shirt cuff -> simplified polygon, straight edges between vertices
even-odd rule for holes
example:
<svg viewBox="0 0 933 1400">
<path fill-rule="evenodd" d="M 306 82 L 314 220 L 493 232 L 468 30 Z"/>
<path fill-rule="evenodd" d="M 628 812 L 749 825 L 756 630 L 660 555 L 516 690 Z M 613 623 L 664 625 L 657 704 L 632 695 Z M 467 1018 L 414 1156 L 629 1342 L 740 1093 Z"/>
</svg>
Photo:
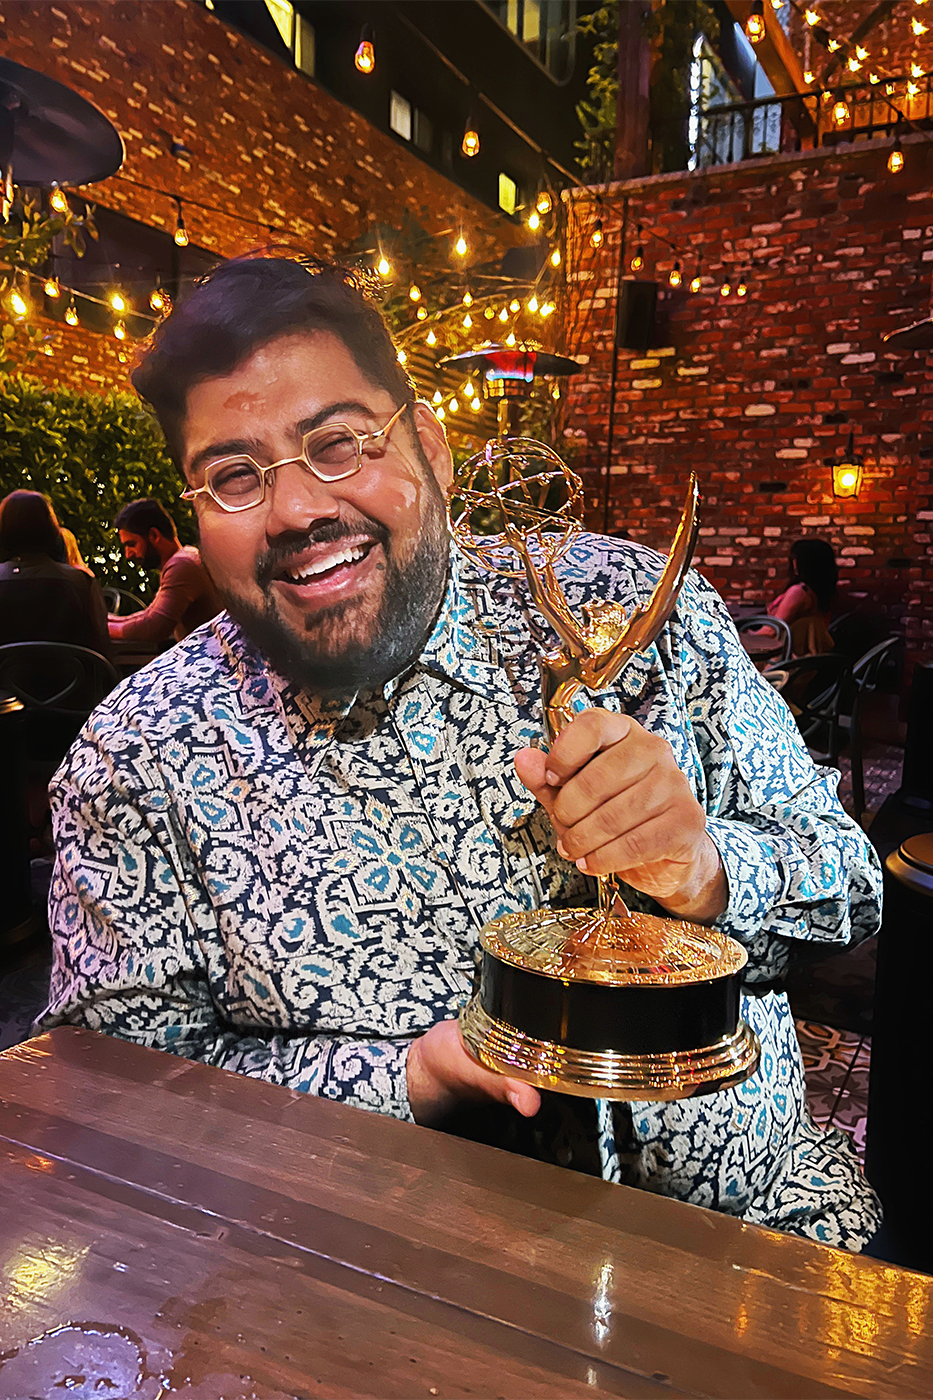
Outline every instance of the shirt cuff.
<svg viewBox="0 0 933 1400">
<path fill-rule="evenodd" d="M 767 922 L 768 933 L 790 938 L 807 936 L 808 920 L 799 907 L 781 906 L 785 891 L 785 881 L 774 839 L 745 823 L 734 820 L 711 818 L 707 820 L 707 831 L 720 855 L 728 886 L 727 908 L 715 923 L 718 928 L 741 943 L 747 944 L 758 938 Z"/>
</svg>

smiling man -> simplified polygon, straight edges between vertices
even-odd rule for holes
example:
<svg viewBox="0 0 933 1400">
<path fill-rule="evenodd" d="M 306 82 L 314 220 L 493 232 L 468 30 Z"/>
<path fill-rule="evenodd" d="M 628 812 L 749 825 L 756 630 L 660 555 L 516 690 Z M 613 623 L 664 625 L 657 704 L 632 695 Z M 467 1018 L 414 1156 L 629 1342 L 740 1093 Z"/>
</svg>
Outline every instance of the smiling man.
<svg viewBox="0 0 933 1400">
<path fill-rule="evenodd" d="M 422 1123 L 447 1127 L 475 1103 L 486 1138 L 561 1163 L 857 1250 L 875 1234 L 880 1211 L 844 1135 L 816 1130 L 806 1111 L 799 1049 L 781 979 L 795 944 L 856 941 L 877 926 L 879 872 L 862 833 L 840 808 L 830 776 L 813 767 L 784 704 L 753 670 L 715 593 L 695 575 L 656 645 L 567 727 L 545 758 L 534 644 L 548 639 L 525 589 L 451 558 L 444 515 L 452 461 L 435 414 L 416 400 L 380 315 L 346 272 L 263 257 L 227 263 L 194 290 L 158 330 L 134 381 L 158 414 L 198 515 L 201 555 L 228 610 L 118 688 L 94 714 L 52 786 L 58 855 L 50 907 L 56 954 L 46 1026 L 70 1020 L 185 1056 Z M 716 924 L 749 948 L 742 1012 L 763 1041 L 762 1070 L 742 1087 L 692 1102 L 611 1106 L 546 1094 L 483 1069 L 465 1053 L 455 1017 L 468 991 L 481 925 L 508 910 L 592 900 L 596 873 L 621 875 L 631 905 Z M 584 536 L 559 567 L 569 602 L 614 597 L 628 609 L 648 598 L 663 561 L 637 545 Z"/>
</svg>

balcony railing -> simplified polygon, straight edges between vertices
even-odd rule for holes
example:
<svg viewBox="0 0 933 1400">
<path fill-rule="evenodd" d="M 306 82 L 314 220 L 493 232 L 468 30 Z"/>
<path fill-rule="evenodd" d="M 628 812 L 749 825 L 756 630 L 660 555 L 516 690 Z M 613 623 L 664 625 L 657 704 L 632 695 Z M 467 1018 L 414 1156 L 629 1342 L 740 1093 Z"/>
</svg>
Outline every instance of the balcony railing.
<svg viewBox="0 0 933 1400">
<path fill-rule="evenodd" d="M 907 77 L 773 97 L 736 104 L 721 104 L 695 110 L 690 123 L 691 147 L 691 168 L 705 167 L 785 152 L 789 153 L 865 140 L 918 128 L 933 128 L 933 73 Z"/>
</svg>

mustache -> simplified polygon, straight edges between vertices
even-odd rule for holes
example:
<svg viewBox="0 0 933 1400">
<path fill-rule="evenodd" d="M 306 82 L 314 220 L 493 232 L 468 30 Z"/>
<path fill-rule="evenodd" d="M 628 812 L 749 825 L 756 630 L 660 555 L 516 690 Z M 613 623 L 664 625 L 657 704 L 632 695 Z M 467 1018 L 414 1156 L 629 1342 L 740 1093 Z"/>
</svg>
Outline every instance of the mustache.
<svg viewBox="0 0 933 1400">
<path fill-rule="evenodd" d="M 264 591 L 277 575 L 296 557 L 311 546 L 337 543 L 341 540 L 367 534 L 388 553 L 390 533 L 386 525 L 362 516 L 359 521 L 353 522 L 336 519 L 323 521 L 306 531 L 292 532 L 279 536 L 257 560 L 255 575 L 258 584 Z"/>
</svg>

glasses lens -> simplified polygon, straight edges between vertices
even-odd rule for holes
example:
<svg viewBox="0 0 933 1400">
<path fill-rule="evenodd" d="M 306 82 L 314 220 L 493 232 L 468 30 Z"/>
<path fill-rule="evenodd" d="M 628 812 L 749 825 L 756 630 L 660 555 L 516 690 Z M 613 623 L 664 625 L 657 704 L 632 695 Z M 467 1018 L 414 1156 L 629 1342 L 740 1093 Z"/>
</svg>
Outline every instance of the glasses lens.
<svg viewBox="0 0 933 1400">
<path fill-rule="evenodd" d="M 358 439 L 346 425 L 336 424 L 316 430 L 304 438 L 304 455 L 316 473 L 323 479 L 337 479 L 354 471 L 358 467 L 359 447 Z"/>
<path fill-rule="evenodd" d="M 208 484 L 213 493 L 222 504 L 237 508 L 255 504 L 261 500 L 263 493 L 262 474 L 253 462 L 245 459 L 232 459 L 218 464 L 209 471 Z"/>
</svg>

